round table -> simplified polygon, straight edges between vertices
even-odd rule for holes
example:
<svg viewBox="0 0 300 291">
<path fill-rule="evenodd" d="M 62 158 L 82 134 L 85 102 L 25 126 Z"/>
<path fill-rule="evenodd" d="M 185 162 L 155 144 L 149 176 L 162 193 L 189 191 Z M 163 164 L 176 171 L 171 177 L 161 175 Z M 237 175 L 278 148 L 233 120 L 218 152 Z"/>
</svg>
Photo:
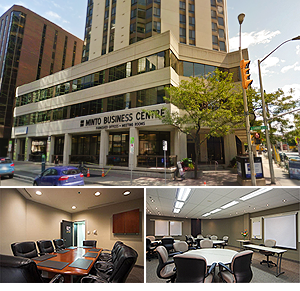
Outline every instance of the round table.
<svg viewBox="0 0 300 291">
<path fill-rule="evenodd" d="M 200 249 L 188 251 L 186 254 L 197 254 L 202 256 L 206 259 L 208 267 L 209 265 L 210 267 L 213 263 L 217 263 L 221 262 L 226 265 L 226 264 L 230 264 L 232 261 L 232 259 L 237 252 L 233 250 L 225 249 L 207 248 L 205 249 Z"/>
</svg>

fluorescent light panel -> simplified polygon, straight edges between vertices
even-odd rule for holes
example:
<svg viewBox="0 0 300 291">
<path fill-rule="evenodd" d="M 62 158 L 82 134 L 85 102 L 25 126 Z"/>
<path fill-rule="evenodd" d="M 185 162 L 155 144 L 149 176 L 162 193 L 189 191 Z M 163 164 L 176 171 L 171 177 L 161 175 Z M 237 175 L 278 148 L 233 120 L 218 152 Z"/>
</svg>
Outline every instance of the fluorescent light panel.
<svg viewBox="0 0 300 291">
<path fill-rule="evenodd" d="M 235 205 L 239 203 L 238 201 L 233 201 L 223 206 L 220 207 L 223 209 L 225 209 Z"/>
<path fill-rule="evenodd" d="M 212 213 L 206 213 L 201 216 L 204 216 L 205 217 L 210 215 Z"/>
<path fill-rule="evenodd" d="M 262 188 L 258 190 L 246 195 L 242 197 L 240 197 L 240 200 L 246 201 L 247 200 L 262 194 L 269 191 L 273 189 L 274 188 L 269 188 L 270 187 L 266 188 Z"/>
<path fill-rule="evenodd" d="M 177 200 L 182 201 L 186 201 L 186 200 L 188 197 L 191 190 L 190 188 L 180 188 L 178 189 L 177 190 Z"/>
<path fill-rule="evenodd" d="M 223 209 L 216 209 L 212 211 L 209 213 L 211 214 L 221 211 Z"/>
<path fill-rule="evenodd" d="M 181 210 L 182 206 L 183 208 L 184 202 L 180 201 L 176 201 L 175 206 L 175 208 L 180 208 Z"/>
<path fill-rule="evenodd" d="M 179 208 L 174 208 L 173 213 L 179 213 L 181 209 Z"/>
</svg>

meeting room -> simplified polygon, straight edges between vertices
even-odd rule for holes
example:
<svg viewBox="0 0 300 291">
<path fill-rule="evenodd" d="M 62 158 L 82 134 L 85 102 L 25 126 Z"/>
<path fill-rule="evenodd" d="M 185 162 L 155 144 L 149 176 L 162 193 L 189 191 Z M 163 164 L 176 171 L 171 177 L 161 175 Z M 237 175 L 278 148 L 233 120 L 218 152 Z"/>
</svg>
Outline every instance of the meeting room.
<svg viewBox="0 0 300 291">
<path fill-rule="evenodd" d="M 144 283 L 144 188 L 45 188 L 34 188 L 0 188 L 0 283 Z"/>
<path fill-rule="evenodd" d="M 287 187 L 198 187 L 190 188 L 184 187 L 178 188 L 146 188 L 146 283 L 288 283 L 300 283 L 300 234 L 300 189 Z"/>
</svg>

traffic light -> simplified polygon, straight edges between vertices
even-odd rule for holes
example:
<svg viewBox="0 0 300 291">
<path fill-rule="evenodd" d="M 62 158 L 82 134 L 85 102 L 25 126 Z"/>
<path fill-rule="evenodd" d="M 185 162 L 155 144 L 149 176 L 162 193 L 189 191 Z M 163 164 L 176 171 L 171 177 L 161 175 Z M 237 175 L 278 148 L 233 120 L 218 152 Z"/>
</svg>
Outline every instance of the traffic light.
<svg viewBox="0 0 300 291">
<path fill-rule="evenodd" d="M 249 85 L 251 85 L 253 81 L 254 80 L 250 80 L 250 75 L 248 71 L 250 70 L 249 68 L 250 60 L 244 60 L 244 59 L 240 61 L 241 74 L 242 80 L 242 85 L 244 89 L 247 89 Z"/>
</svg>

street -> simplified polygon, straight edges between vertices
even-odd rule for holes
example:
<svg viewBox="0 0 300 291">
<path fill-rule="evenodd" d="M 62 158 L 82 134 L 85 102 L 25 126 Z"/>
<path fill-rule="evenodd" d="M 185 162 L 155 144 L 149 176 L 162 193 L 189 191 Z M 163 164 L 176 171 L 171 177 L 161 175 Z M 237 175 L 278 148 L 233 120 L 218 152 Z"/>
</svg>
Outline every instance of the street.
<svg viewBox="0 0 300 291">
<path fill-rule="evenodd" d="M 160 178 L 148 176 L 146 176 L 145 172 L 133 171 L 132 183 L 131 178 L 130 171 L 116 171 L 112 170 L 107 173 L 108 169 L 105 169 L 106 176 L 102 178 L 102 171 L 98 168 L 90 168 L 90 177 L 84 177 L 85 186 L 136 186 L 199 186 L 240 186 L 237 180 L 237 174 L 230 169 L 222 169 L 207 171 L 201 171 L 197 180 L 191 178 L 180 181 L 175 181 L 170 178 L 165 179 L 161 177 Z M 13 179 L 9 179 L 5 177 L 1 179 L 1 186 L 13 186 L 17 187 L 28 186 L 32 186 L 34 178 L 41 172 L 41 163 L 23 162 L 15 162 L 15 175 Z M 271 185 L 269 166 L 267 158 L 263 155 L 262 156 L 263 171 L 267 186 L 291 186 L 293 187 L 300 186 L 300 180 L 290 179 L 286 170 L 274 164 L 274 169 L 276 180 L 276 185 Z M 53 165 L 48 164 L 46 168 Z"/>
</svg>

